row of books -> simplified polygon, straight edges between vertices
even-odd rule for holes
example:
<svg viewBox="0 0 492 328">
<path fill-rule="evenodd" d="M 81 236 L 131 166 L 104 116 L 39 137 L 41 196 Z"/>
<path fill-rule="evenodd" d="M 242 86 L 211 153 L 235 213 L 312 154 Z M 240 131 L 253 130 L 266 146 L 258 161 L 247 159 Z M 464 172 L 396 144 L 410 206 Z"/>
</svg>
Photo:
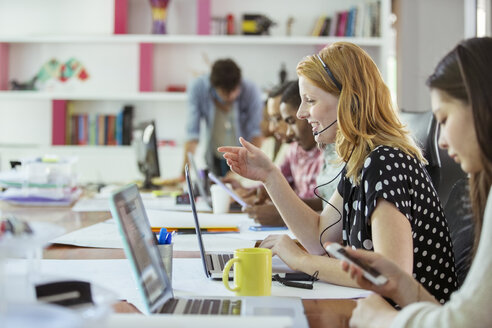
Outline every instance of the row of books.
<svg viewBox="0 0 492 328">
<path fill-rule="evenodd" d="M 321 15 L 316 22 L 312 32 L 312 36 L 327 36 L 350 37 L 380 37 L 380 11 L 381 5 L 380 1 L 373 1 L 371 2 L 366 2 L 350 8 L 349 10 L 337 12 L 333 16 Z"/>
<path fill-rule="evenodd" d="M 117 115 L 112 115 L 92 113 L 72 114 L 67 116 L 65 140 L 66 145 L 131 145 L 132 127 L 133 106 L 127 105 Z"/>
</svg>

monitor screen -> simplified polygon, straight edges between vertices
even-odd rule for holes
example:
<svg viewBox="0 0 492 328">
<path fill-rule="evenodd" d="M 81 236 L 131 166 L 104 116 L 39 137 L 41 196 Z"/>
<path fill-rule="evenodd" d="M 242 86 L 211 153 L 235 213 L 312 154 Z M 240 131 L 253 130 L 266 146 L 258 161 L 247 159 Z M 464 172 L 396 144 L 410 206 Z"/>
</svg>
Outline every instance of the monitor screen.
<svg viewBox="0 0 492 328">
<path fill-rule="evenodd" d="M 145 178 L 142 188 L 145 189 L 153 189 L 154 187 L 151 182 L 152 178 L 160 176 L 159 164 L 157 146 L 156 127 L 154 121 L 140 123 L 134 129 L 133 136 L 133 140 L 136 151 L 138 168 Z"/>
</svg>

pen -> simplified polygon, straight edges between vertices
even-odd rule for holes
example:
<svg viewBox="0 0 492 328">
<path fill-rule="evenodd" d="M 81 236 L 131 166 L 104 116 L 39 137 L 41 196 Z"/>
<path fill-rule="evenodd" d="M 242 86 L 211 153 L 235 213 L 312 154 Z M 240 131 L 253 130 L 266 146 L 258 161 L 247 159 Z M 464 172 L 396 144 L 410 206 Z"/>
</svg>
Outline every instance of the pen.
<svg viewBox="0 0 492 328">
<path fill-rule="evenodd" d="M 176 231 L 174 231 L 170 233 L 168 232 L 166 235 L 165 244 L 171 244 L 173 238 L 176 233 Z"/>
<path fill-rule="evenodd" d="M 157 238 L 158 242 L 159 245 L 166 244 L 166 241 L 168 233 L 166 228 L 161 228 Z"/>
</svg>

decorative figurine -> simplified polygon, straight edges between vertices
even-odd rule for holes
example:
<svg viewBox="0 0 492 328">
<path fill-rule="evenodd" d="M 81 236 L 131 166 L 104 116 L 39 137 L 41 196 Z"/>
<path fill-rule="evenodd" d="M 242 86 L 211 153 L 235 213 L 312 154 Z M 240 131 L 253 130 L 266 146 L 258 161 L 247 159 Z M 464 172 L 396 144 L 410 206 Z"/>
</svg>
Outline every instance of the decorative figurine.
<svg viewBox="0 0 492 328">
<path fill-rule="evenodd" d="M 167 12 L 167 8 L 170 0 L 150 0 L 152 11 L 152 34 L 166 34 L 167 32 L 166 26 Z"/>
<path fill-rule="evenodd" d="M 287 36 L 291 36 L 292 34 L 292 26 L 295 20 L 294 17 L 290 16 L 288 17 L 286 24 L 286 34 Z"/>
<path fill-rule="evenodd" d="M 24 91 L 32 90 L 36 90 L 35 85 L 37 78 L 36 76 L 30 80 L 26 82 L 22 83 L 14 79 L 15 80 L 10 81 L 11 86 L 11 90 L 26 90 Z"/>
<path fill-rule="evenodd" d="M 70 80 L 76 79 L 80 81 L 85 81 L 90 77 L 85 67 L 75 58 L 71 58 L 66 62 L 62 64 L 56 59 L 53 58 L 44 64 L 33 78 L 27 82 L 21 83 L 15 80 L 11 80 L 11 90 L 40 90 L 55 89 L 57 83 L 64 83 Z"/>
</svg>

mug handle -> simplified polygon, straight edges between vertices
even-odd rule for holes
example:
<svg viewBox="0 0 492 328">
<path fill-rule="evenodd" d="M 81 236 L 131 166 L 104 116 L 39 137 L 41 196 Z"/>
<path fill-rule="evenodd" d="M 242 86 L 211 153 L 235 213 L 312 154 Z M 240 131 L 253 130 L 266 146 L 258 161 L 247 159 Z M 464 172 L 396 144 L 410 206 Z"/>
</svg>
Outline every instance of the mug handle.
<svg viewBox="0 0 492 328">
<path fill-rule="evenodd" d="M 239 259 L 237 258 L 231 258 L 226 264 L 223 271 L 222 280 L 225 287 L 230 291 L 235 292 L 239 291 L 240 286 L 236 286 L 233 288 L 231 288 L 229 284 L 229 272 L 232 266 L 235 262 L 239 262 Z"/>
</svg>

